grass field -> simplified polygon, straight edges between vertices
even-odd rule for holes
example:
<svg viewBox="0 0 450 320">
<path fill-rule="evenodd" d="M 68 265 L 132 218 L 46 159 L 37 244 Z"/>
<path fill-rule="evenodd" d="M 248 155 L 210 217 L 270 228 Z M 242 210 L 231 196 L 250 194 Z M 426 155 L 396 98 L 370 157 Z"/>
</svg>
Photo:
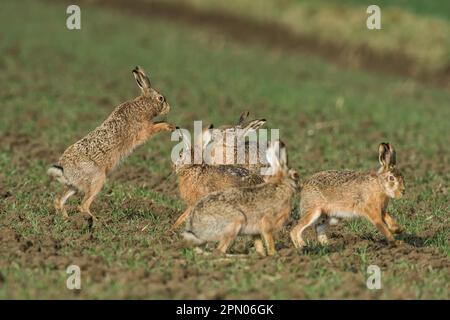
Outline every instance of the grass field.
<svg viewBox="0 0 450 320">
<path fill-rule="evenodd" d="M 259 298 L 282 299 L 315 298 L 409 298 L 450 299 L 449 197 L 450 165 L 450 93 L 448 88 L 402 77 L 346 68 L 313 56 L 256 43 L 245 45 L 217 32 L 164 17 L 137 15 L 104 6 L 82 5 L 82 30 L 68 31 L 65 24 L 67 6 L 53 1 L 4 0 L 0 17 L 0 299 L 31 298 L 145 298 L 149 299 L 170 298 Z M 387 140 L 396 147 L 398 164 L 405 177 L 407 192 L 403 199 L 391 202 L 390 211 L 407 231 L 399 237 L 405 244 L 391 248 L 373 227 L 363 221 L 350 221 L 332 229 L 330 246 L 322 247 L 313 242 L 305 252 L 296 252 L 288 239 L 289 229 L 298 218 L 298 208 L 294 209 L 292 219 L 276 238 L 280 251 L 275 257 L 259 258 L 247 238 L 238 238 L 231 253 L 249 253 L 248 257 L 225 259 L 219 256 L 205 256 L 186 246 L 177 233 L 168 233 L 168 229 L 185 207 L 177 191 L 177 179 L 172 170 L 170 151 L 174 144 L 168 134 L 160 134 L 138 149 L 113 173 L 91 209 L 101 220 L 92 229 L 76 211 L 77 198 L 70 201 L 69 222 L 54 213 L 52 201 L 60 187 L 46 176 L 46 168 L 56 161 L 65 148 L 100 124 L 117 104 L 139 94 L 130 70 L 136 65 L 144 66 L 155 87 L 166 96 L 172 108 L 168 121 L 191 130 L 195 119 L 220 124 L 235 122 L 242 110 L 249 110 L 253 116 L 268 118 L 268 128 L 280 128 L 282 139 L 287 143 L 290 163 L 304 177 L 321 170 L 346 168 L 367 169 L 378 167 L 377 145 Z M 81 267 L 82 290 L 66 289 L 66 268 L 73 264 Z M 368 290 L 366 286 L 368 265 L 378 265 L 382 271 L 382 290 Z"/>
<path fill-rule="evenodd" d="M 381 23 L 381 31 L 377 32 L 366 28 L 368 2 L 360 0 L 285 0 L 281 1 L 263 0 L 232 0 L 228 1 L 214 0 L 181 0 L 201 10 L 214 10 L 231 13 L 253 20 L 274 23 L 313 42 L 339 47 L 342 56 L 347 56 L 346 64 L 360 64 L 368 50 L 372 53 L 366 59 L 373 63 L 374 56 L 390 54 L 390 60 L 396 59 L 396 63 L 392 62 L 391 69 L 399 64 L 408 64 L 406 68 L 411 75 L 425 75 L 436 74 L 445 75 L 447 79 L 450 62 L 450 42 L 448 36 L 450 32 L 449 3 L 442 1 L 423 1 L 419 0 L 409 1 L 402 0 L 374 1 L 369 4 L 376 4 L 380 7 Z M 179 0 L 173 0 L 176 4 Z"/>
</svg>

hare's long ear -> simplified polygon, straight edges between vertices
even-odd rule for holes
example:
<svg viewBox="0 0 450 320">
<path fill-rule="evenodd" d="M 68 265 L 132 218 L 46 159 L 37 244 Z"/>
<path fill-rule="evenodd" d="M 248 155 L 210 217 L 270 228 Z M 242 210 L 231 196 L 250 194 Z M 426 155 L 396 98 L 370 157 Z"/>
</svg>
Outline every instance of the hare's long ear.
<svg viewBox="0 0 450 320">
<path fill-rule="evenodd" d="M 393 146 L 389 143 L 388 142 L 389 156 L 389 160 L 388 165 L 391 167 L 395 167 L 396 165 L 396 152 Z"/>
<path fill-rule="evenodd" d="M 384 143 L 380 143 L 379 148 L 379 162 L 383 169 L 388 169 L 389 167 L 391 157 L 390 148 L 389 150 L 389 145 L 390 144 L 382 142 Z"/>
<path fill-rule="evenodd" d="M 180 149 L 178 144 L 176 147 L 176 151 L 175 151 L 175 147 L 172 152 L 173 152 L 177 152 L 172 154 L 172 158 L 175 164 L 176 165 L 187 164 L 191 163 L 192 155 L 192 153 L 190 137 L 189 131 L 177 127 L 177 128 L 172 134 L 178 133 L 178 138 L 181 138 L 182 147 Z"/>
<path fill-rule="evenodd" d="M 202 132 L 202 137 L 201 135 L 202 140 L 202 144 L 203 148 L 207 148 L 206 147 L 212 139 L 212 135 L 211 130 L 215 129 L 213 124 L 209 124 Z"/>
<path fill-rule="evenodd" d="M 280 167 L 279 158 L 279 145 L 277 141 L 276 142 L 272 142 L 269 146 L 266 151 L 266 158 L 272 170 L 272 174 L 273 174 L 278 171 L 279 167 Z"/>
<path fill-rule="evenodd" d="M 249 111 L 243 111 L 245 112 L 241 113 L 238 123 L 238 125 L 242 125 L 249 115 Z"/>
<path fill-rule="evenodd" d="M 242 128 L 238 128 L 239 136 L 245 136 L 250 132 L 258 130 L 261 127 L 266 123 L 266 119 L 257 119 L 249 122 L 244 126 Z"/>
<path fill-rule="evenodd" d="M 288 161 L 288 157 L 286 147 L 284 143 L 280 141 L 279 142 L 279 157 L 280 167 L 283 169 L 287 169 Z"/>
<path fill-rule="evenodd" d="M 141 67 L 137 66 L 132 70 L 132 72 L 138 85 L 141 89 L 144 92 L 151 88 L 151 84 L 149 79 L 145 72 Z"/>
<path fill-rule="evenodd" d="M 278 172 L 287 168 L 287 154 L 285 146 L 281 141 L 278 140 L 271 143 L 266 152 L 266 158 L 272 169 L 272 173 L 274 174 Z"/>
<path fill-rule="evenodd" d="M 183 145 L 185 150 L 191 150 L 191 146 L 190 137 L 185 133 L 183 129 L 176 129 L 180 131 L 180 136 L 182 139 Z"/>
</svg>

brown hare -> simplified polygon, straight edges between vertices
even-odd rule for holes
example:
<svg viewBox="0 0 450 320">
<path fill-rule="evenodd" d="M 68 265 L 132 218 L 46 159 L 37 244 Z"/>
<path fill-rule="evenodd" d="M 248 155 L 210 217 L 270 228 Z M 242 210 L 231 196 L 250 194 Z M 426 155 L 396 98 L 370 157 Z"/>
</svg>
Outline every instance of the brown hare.
<svg viewBox="0 0 450 320">
<path fill-rule="evenodd" d="M 117 107 L 102 124 L 76 143 L 67 148 L 57 163 L 48 169 L 48 174 L 57 180 L 65 186 L 64 192 L 54 203 L 56 210 L 61 211 L 64 216 L 69 217 L 64 206 L 69 197 L 79 192 L 84 194 L 84 198 L 78 208 L 80 212 L 89 214 L 94 219 L 90 211 L 90 205 L 103 186 L 107 175 L 116 165 L 136 148 L 154 134 L 161 131 L 172 131 L 176 129 L 173 125 L 163 122 L 155 122 L 151 120 L 157 116 L 167 114 L 171 109 L 164 96 L 151 87 L 150 81 L 142 68 L 136 67 L 132 72 L 142 92 L 137 98 L 124 102 Z"/>
<path fill-rule="evenodd" d="M 256 185 L 264 182 L 263 178 L 259 175 L 254 174 L 244 168 L 231 165 L 208 165 L 203 163 L 194 165 L 191 161 L 194 152 L 189 142 L 189 139 L 183 136 L 184 151 L 176 162 L 174 168 L 179 180 L 179 189 L 180 195 L 188 207 L 184 212 L 177 220 L 172 227 L 173 230 L 183 223 L 187 217 L 193 205 L 201 198 L 212 192 L 232 187 L 242 187 Z M 180 131 L 181 136 L 184 134 Z M 189 159 L 186 158 L 190 155 Z"/>
<path fill-rule="evenodd" d="M 217 128 L 211 125 L 204 130 L 202 137 L 206 155 L 208 156 L 207 163 L 213 165 L 237 165 L 247 169 L 256 174 L 261 175 L 261 169 L 267 165 L 267 161 L 261 156 L 256 139 L 251 141 L 244 139 L 254 133 L 256 138 L 256 131 L 266 123 L 266 119 L 255 119 L 247 122 L 249 112 L 245 112 L 241 114 L 237 125 L 223 125 Z"/>
<path fill-rule="evenodd" d="M 395 239 L 391 232 L 398 233 L 402 231 L 395 221 L 393 217 L 388 214 L 387 207 L 390 198 L 401 198 L 405 191 L 404 178 L 396 167 L 396 153 L 393 146 L 388 143 L 380 143 L 379 148 L 379 161 L 381 165 L 378 171 L 359 172 L 347 170 L 339 171 L 325 171 L 314 174 L 303 183 L 300 198 L 300 208 L 301 218 L 297 225 L 292 229 L 290 235 L 295 247 L 300 248 L 306 245 L 302 235 L 305 229 L 314 225 L 318 240 L 322 244 L 326 244 L 328 240 L 325 232 L 328 226 L 336 224 L 340 219 L 358 217 L 363 217 L 367 219 L 386 237 L 389 242 L 394 243 Z"/>
<path fill-rule="evenodd" d="M 236 125 L 222 125 L 216 128 L 215 128 L 213 124 L 211 124 L 204 129 L 203 128 L 202 136 L 199 137 L 202 138 L 201 144 L 207 145 L 213 138 L 212 131 L 212 129 L 216 129 L 216 132 L 220 132 L 224 133 L 227 129 L 232 129 L 237 130 L 235 129 L 241 128 L 249 123 L 249 121 L 246 122 L 247 119 L 249 115 L 249 111 L 246 111 L 242 112 Z M 252 130 L 256 130 L 260 127 L 265 124 L 266 120 L 264 119 L 257 119 L 253 120 L 254 123 L 255 124 L 253 128 L 249 128 L 249 130 L 254 129 Z"/>
<path fill-rule="evenodd" d="M 256 252 L 265 256 L 265 252 L 261 237 L 265 240 L 268 255 L 272 255 L 276 252 L 274 243 L 273 232 L 280 228 L 290 216 L 293 198 L 298 188 L 298 174 L 293 170 L 287 168 L 287 156 L 285 147 L 278 141 L 271 144 L 266 153 L 267 158 L 273 170 L 273 175 L 269 177 L 266 182 L 251 187 L 231 188 L 212 193 L 199 200 L 192 209 L 186 222 L 186 228 L 183 235 L 186 240 L 199 245 L 211 241 L 220 241 L 217 249 L 224 254 L 238 234 L 254 236 Z M 276 154 L 279 149 L 279 155 Z"/>
</svg>

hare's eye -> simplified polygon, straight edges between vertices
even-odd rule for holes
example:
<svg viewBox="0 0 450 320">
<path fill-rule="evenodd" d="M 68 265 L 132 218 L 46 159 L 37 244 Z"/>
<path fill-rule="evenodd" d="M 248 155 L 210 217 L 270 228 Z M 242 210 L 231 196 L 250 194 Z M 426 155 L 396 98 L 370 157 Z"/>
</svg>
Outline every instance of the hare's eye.
<svg viewBox="0 0 450 320">
<path fill-rule="evenodd" d="M 389 176 L 389 180 L 392 181 L 396 180 L 395 179 L 394 176 Z"/>
<path fill-rule="evenodd" d="M 165 99 L 161 94 L 159 97 L 158 95 L 158 99 L 160 102 L 164 102 L 165 100 Z"/>
</svg>

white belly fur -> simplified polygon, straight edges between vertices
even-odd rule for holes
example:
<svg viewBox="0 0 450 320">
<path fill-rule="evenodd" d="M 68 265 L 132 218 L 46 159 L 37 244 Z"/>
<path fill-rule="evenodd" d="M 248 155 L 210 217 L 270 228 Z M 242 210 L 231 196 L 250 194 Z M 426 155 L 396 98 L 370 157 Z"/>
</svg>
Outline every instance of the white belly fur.
<svg viewBox="0 0 450 320">
<path fill-rule="evenodd" d="M 359 216 L 356 213 L 352 212 L 344 212 L 339 211 L 335 212 L 331 212 L 329 216 L 341 219 L 347 219 L 356 218 Z"/>
</svg>

